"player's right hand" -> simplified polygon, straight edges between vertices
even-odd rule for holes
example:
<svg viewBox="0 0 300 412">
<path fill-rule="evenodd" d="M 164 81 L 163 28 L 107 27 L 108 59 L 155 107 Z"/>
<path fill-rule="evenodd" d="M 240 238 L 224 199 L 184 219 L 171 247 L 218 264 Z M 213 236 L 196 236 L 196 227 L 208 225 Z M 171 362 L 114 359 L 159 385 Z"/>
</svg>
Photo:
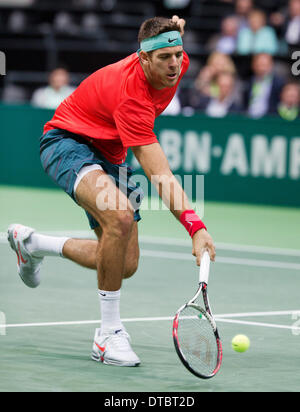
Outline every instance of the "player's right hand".
<svg viewBox="0 0 300 412">
<path fill-rule="evenodd" d="M 196 232 L 192 238 L 193 246 L 192 254 L 196 257 L 196 262 L 197 266 L 200 266 L 202 256 L 206 249 L 209 253 L 211 261 L 215 261 L 216 252 L 212 237 L 210 235 L 205 229 L 201 229 Z"/>
</svg>

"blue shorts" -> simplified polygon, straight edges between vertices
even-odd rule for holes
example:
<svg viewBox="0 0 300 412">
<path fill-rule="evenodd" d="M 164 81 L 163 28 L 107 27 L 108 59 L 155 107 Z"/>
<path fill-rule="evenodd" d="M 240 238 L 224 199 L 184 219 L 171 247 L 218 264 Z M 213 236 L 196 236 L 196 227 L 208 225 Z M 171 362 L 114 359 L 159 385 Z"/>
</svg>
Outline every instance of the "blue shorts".
<svg viewBox="0 0 300 412">
<path fill-rule="evenodd" d="M 78 173 L 83 167 L 88 165 L 99 164 L 105 172 L 113 178 L 117 186 L 128 198 L 134 191 L 135 209 L 134 220 L 137 221 L 141 220 L 139 211 L 139 207 L 143 198 L 143 191 L 130 179 L 133 173 L 133 169 L 125 163 L 117 165 L 111 163 L 96 149 L 80 136 L 64 130 L 59 129 L 55 129 L 49 131 L 40 138 L 40 155 L 43 168 L 53 181 L 57 184 L 77 203 L 74 193 L 74 186 Z M 90 226 L 93 229 L 99 226 L 99 223 L 86 211 Z M 126 177 L 123 180 L 122 175 Z"/>
</svg>

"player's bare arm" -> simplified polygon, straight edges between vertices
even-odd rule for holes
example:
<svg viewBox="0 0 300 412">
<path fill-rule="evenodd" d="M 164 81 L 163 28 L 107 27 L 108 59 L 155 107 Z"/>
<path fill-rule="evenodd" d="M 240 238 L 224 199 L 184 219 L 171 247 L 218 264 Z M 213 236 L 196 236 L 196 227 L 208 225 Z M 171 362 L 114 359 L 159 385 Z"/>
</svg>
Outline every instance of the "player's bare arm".
<svg viewBox="0 0 300 412">
<path fill-rule="evenodd" d="M 191 210 L 191 207 L 188 199 L 183 189 L 171 171 L 166 157 L 159 143 L 154 143 L 154 144 L 132 147 L 134 153 L 149 180 L 154 184 L 160 196 L 173 215 L 179 220 L 184 212 Z M 208 250 L 211 258 L 214 262 L 216 253 L 212 238 L 206 230 L 203 228 L 194 233 L 192 237 L 193 247 L 192 253 L 196 258 L 197 265 L 200 265 L 201 258 L 205 250 Z"/>
</svg>

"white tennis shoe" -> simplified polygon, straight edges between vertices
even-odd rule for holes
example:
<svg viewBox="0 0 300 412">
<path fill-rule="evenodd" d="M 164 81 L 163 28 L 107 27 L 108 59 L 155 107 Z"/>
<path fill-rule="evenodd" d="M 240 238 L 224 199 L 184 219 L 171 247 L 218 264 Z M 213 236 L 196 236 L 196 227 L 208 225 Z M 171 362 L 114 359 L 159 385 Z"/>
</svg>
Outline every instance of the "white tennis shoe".
<svg viewBox="0 0 300 412">
<path fill-rule="evenodd" d="M 40 268 L 44 257 L 36 257 L 30 254 L 26 248 L 25 244 L 27 240 L 35 230 L 29 227 L 24 226 L 20 224 L 11 224 L 8 229 L 8 240 L 12 249 L 16 252 L 18 261 L 18 273 L 22 280 L 28 287 L 32 288 L 36 288 L 40 283 Z"/>
<path fill-rule="evenodd" d="M 108 365 L 125 366 L 133 367 L 140 365 L 140 360 L 134 352 L 131 347 L 130 342 L 130 335 L 123 329 L 119 329 L 111 328 L 106 332 L 100 335 L 100 329 L 97 328 L 95 332 L 92 355 L 92 359 L 96 361 L 101 362 Z"/>
</svg>

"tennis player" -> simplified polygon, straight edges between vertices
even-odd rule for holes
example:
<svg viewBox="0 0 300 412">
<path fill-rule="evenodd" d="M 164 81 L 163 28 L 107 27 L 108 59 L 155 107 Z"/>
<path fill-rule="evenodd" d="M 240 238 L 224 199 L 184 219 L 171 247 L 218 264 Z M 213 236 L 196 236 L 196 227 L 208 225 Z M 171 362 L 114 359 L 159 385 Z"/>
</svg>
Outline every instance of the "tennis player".
<svg viewBox="0 0 300 412">
<path fill-rule="evenodd" d="M 112 365 L 135 366 L 140 365 L 140 360 L 131 347 L 129 336 L 120 319 L 120 292 L 123 279 L 131 277 L 137 270 L 139 258 L 138 231 L 137 222 L 141 219 L 139 209 L 143 195 L 140 189 L 131 180 L 132 171 L 125 162 L 127 151 L 130 147 L 147 176 L 156 187 L 161 197 L 177 220 L 186 228 L 192 239 L 192 251 L 198 266 L 205 248 L 209 251 L 211 260 L 215 260 L 215 249 L 212 239 L 203 223 L 191 207 L 184 191 L 172 173 L 165 155 L 153 131 L 155 118 L 161 114 L 171 101 L 182 77 L 188 69 L 189 59 L 183 48 L 182 37 L 184 33 L 185 21 L 176 15 L 169 19 L 157 17 L 145 21 L 141 26 L 138 39 L 141 47 L 137 52 L 118 62 L 100 69 L 86 79 L 57 109 L 52 119 L 45 126 L 40 142 L 41 162 L 46 173 L 85 210 L 91 227 L 97 235 L 97 240 L 90 240 L 45 236 L 28 227 L 18 224 L 11 224 L 8 230 L 8 239 L 18 258 L 19 274 L 26 285 L 33 288 L 40 284 L 40 267 L 45 256 L 61 256 L 87 268 L 97 270 L 101 318 L 101 328 L 96 328 L 91 359 Z"/>
</svg>

